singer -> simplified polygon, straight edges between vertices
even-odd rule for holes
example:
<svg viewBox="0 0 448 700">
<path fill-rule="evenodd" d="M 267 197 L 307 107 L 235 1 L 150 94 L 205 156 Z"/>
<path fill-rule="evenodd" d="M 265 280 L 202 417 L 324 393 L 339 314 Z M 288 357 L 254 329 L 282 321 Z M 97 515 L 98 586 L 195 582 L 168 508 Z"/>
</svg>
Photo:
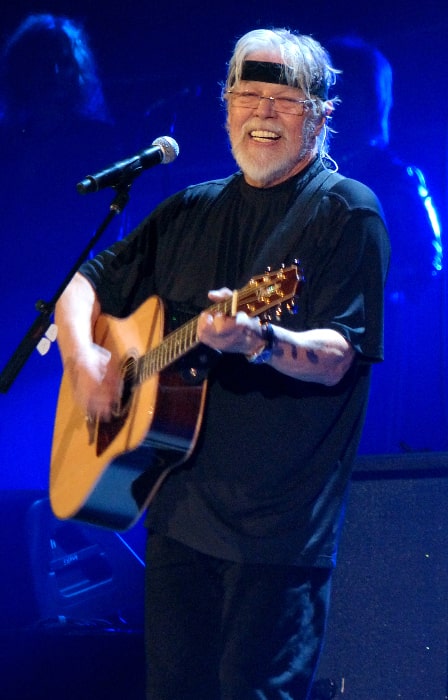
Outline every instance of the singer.
<svg viewBox="0 0 448 700">
<path fill-rule="evenodd" d="M 336 166 L 327 153 L 327 136 L 337 101 L 331 101 L 337 74 L 325 49 L 313 38 L 283 29 L 257 29 L 242 36 L 234 47 L 222 96 L 226 110 L 226 128 L 238 170 L 226 178 L 191 186 L 162 202 L 131 234 L 84 264 L 57 304 L 58 342 L 75 401 L 90 423 L 112 421 L 122 387 L 117 358 L 91 335 L 99 316 L 128 317 L 151 295 L 164 300 L 168 319 L 197 318 L 196 338 L 209 361 L 204 400 L 193 423 L 198 435 L 181 463 L 166 476 L 147 511 L 148 530 L 146 596 L 147 700 L 307 700 L 323 641 L 331 581 L 348 484 L 364 420 L 372 365 L 382 360 L 383 292 L 389 257 L 389 239 L 376 194 L 361 183 L 332 172 Z M 298 259 L 303 276 L 295 309 L 285 304 L 260 318 L 239 307 L 237 292 L 256 275 L 291 264 Z M 182 399 L 196 376 L 192 371 L 178 390 L 171 415 L 153 416 L 159 437 L 170 421 L 182 436 L 192 403 Z M 166 368 L 159 378 L 165 396 L 178 388 L 166 382 Z"/>
</svg>

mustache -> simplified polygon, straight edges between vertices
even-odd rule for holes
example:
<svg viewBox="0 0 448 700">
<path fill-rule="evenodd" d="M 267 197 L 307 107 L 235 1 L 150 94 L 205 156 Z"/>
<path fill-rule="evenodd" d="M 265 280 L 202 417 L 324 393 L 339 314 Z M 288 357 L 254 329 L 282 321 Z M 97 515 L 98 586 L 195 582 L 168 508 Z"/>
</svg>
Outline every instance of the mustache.
<svg viewBox="0 0 448 700">
<path fill-rule="evenodd" d="M 278 127 L 274 128 L 272 125 L 263 123 L 262 120 L 256 118 L 252 118 L 247 122 L 245 122 L 241 127 L 239 136 L 242 137 L 248 135 L 253 131 L 261 130 L 273 132 L 277 136 L 284 136 L 284 130 Z M 230 133 L 229 120 L 227 119 L 225 124 L 225 128 L 228 134 Z"/>
</svg>

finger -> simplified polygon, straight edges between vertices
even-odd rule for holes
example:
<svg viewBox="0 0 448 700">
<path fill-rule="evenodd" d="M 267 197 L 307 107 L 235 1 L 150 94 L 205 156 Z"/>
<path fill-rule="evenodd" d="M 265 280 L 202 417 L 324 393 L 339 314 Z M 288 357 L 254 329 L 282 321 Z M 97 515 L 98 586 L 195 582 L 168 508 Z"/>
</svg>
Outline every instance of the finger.
<svg viewBox="0 0 448 700">
<path fill-rule="evenodd" d="M 228 288 L 224 287 L 218 290 L 211 290 L 208 294 L 209 299 L 216 302 L 223 301 L 232 297 L 232 291 Z"/>
</svg>

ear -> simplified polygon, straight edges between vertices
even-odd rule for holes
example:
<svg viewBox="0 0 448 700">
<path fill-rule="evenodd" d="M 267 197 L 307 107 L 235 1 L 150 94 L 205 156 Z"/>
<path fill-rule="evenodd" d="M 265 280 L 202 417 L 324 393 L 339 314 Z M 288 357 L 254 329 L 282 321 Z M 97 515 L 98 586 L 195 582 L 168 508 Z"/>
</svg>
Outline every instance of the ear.
<svg viewBox="0 0 448 700">
<path fill-rule="evenodd" d="M 332 100 L 328 100 L 322 103 L 322 118 L 326 118 L 331 116 L 332 113 L 334 108 Z"/>
<path fill-rule="evenodd" d="M 332 115 L 333 109 L 333 103 L 330 99 L 322 103 L 322 111 L 320 117 L 316 123 L 315 130 L 315 136 L 317 137 L 326 123 L 326 119 Z"/>
</svg>

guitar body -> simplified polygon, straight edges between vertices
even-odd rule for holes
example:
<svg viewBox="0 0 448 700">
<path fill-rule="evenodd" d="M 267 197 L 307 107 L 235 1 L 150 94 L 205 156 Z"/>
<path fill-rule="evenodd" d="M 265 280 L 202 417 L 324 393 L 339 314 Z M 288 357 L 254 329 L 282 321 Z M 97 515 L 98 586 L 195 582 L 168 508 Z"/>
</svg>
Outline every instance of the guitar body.
<svg viewBox="0 0 448 700">
<path fill-rule="evenodd" d="M 54 514 L 60 519 L 76 519 L 116 530 L 126 530 L 134 524 L 154 496 L 164 478 L 172 469 L 186 460 L 194 448 L 202 417 L 206 384 L 205 380 L 185 381 L 186 368 L 184 362 L 182 367 L 177 363 L 149 376 L 143 383 L 133 385 L 125 402 L 110 422 L 87 419 L 74 400 L 70 378 L 64 371 L 61 383 L 54 428 L 50 475 L 50 500 Z M 96 323 L 94 335 L 95 342 L 110 351 L 122 368 L 125 385 L 137 359 L 160 344 L 165 332 L 165 317 L 163 303 L 158 297 L 151 297 L 126 319 L 119 319 L 102 314 Z"/>
</svg>

